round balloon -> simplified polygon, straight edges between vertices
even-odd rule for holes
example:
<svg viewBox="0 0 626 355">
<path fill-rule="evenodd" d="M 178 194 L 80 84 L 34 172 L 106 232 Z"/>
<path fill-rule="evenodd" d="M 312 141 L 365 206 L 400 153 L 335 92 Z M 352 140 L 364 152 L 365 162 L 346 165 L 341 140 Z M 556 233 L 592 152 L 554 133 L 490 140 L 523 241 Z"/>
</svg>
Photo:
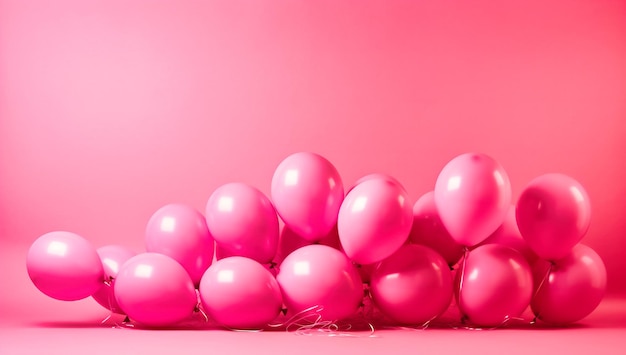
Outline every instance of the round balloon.
<svg viewBox="0 0 626 355">
<path fill-rule="evenodd" d="M 372 274 L 370 291 L 374 302 L 383 313 L 397 322 L 404 324 L 423 324 L 433 319 L 445 311 L 448 307 L 452 298 L 453 290 L 452 276 L 447 262 L 438 254 L 430 248 L 420 245 L 406 245 L 386 260 L 382 261 Z"/>
<path fill-rule="evenodd" d="M 457 303 L 462 314 L 474 325 L 496 327 L 505 324 L 509 319 L 520 316 L 530 303 L 533 290 L 533 279 L 530 267 L 524 257 L 514 249 L 505 246 L 494 244 L 488 244 L 477 248 L 468 253 L 467 259 L 461 262 L 461 268 L 456 275 L 456 295 Z"/>
<path fill-rule="evenodd" d="M 126 247 L 117 245 L 109 245 L 96 249 L 104 268 L 104 276 L 107 281 L 99 290 L 95 292 L 92 296 L 99 304 L 115 313 L 123 314 L 123 312 L 117 303 L 114 296 L 115 280 L 122 265 L 131 258 L 137 254 Z"/>
<path fill-rule="evenodd" d="M 290 315 L 309 310 L 317 314 L 324 320 L 337 320 L 344 319 L 356 313 L 363 297 L 363 287 L 357 271 L 348 258 L 338 250 L 324 245 L 309 245 L 296 250 L 283 261 L 276 279 L 281 287 L 284 302 Z"/>
<path fill-rule="evenodd" d="M 498 244 L 510 247 L 521 253 L 531 265 L 533 264 L 538 257 L 530 248 L 525 240 L 519 231 L 516 220 L 515 213 L 515 206 L 511 206 L 503 224 L 498 229 L 479 245 L 490 244 Z"/>
<path fill-rule="evenodd" d="M 102 264 L 96 250 L 90 242 L 76 234 L 64 231 L 53 231 L 40 236 L 29 248 L 26 263 L 29 276 L 33 283 L 40 291 L 48 296 L 59 300 L 70 301 L 79 300 L 90 296 L 104 285 L 104 272 Z"/>
<path fill-rule="evenodd" d="M 590 314 L 600 303 L 605 293 L 607 278 L 605 265 L 599 255 L 591 248 L 582 244 L 578 244 L 563 258 L 557 261 L 552 266 L 548 261 L 538 260 L 534 266 L 535 285 L 538 289 L 531 303 L 531 307 L 537 318 L 547 323 L 558 325 L 562 325 L 579 321 Z"/>
<path fill-rule="evenodd" d="M 271 185 L 271 198 L 278 213 L 287 226 L 300 236 L 312 242 L 318 241 L 324 236 L 328 234 L 337 222 L 337 215 L 344 196 L 343 184 L 338 172 L 328 160 L 317 154 L 305 152 L 299 152 L 291 155 L 283 160 L 274 172 Z"/>
<path fill-rule="evenodd" d="M 198 285 L 203 274 L 212 262 L 214 251 L 214 241 L 209 232 L 204 216 L 194 208 L 183 204 L 169 204 L 156 211 L 148 221 L 145 233 L 146 251 L 163 254 L 172 258 L 181 264 L 189 274 L 195 285 Z"/>
<path fill-rule="evenodd" d="M 279 233 L 279 224 L 275 209 L 269 199 L 259 190 L 249 185 L 242 183 L 230 183 L 217 188 L 210 197 L 206 207 L 206 217 L 208 228 L 217 245 L 229 255 L 247 257 L 262 263 L 268 263 L 272 261 L 277 249 Z"/>
<path fill-rule="evenodd" d="M 449 266 L 455 265 L 459 260 L 463 254 L 463 246 L 457 243 L 452 237 L 442 223 L 435 203 L 434 192 L 432 191 L 425 194 L 417 200 L 413 207 L 413 225 L 408 239 L 413 243 L 423 245 L 432 249 L 438 253 L 445 259 Z"/>
<path fill-rule="evenodd" d="M 277 317 L 282 309 L 282 297 L 279 285 L 273 275 L 263 266 L 254 260 L 243 257 L 234 256 L 217 261 L 206 271 L 201 281 L 199 291 L 204 308 L 217 323 L 230 328 L 239 329 L 261 329 Z"/>
<path fill-rule="evenodd" d="M 183 267 L 175 260 L 165 255 L 156 253 L 142 253 L 133 257 L 123 264 L 115 281 L 114 293 L 117 303 L 129 318 L 141 324 L 151 327 L 159 327 L 170 326 L 184 320 L 192 315 L 197 303 L 197 297 L 193 282 Z"/>
<path fill-rule="evenodd" d="M 467 153 L 456 157 L 446 164 L 438 176 L 434 190 L 435 200 L 440 217 L 445 227 L 457 243 L 468 247 L 477 245 L 484 240 L 498 228 L 504 220 L 511 202 L 511 187 L 508 175 L 499 163 L 492 158 L 484 154 L 474 153 Z"/>
<path fill-rule="evenodd" d="M 589 197 L 583 186 L 571 177 L 561 174 L 546 174 L 533 179 L 523 191 L 517 203 L 516 217 L 520 232 L 532 250 L 542 259 L 556 261 L 566 256 L 571 250 L 583 237 L 589 228 L 591 212 Z"/>
<path fill-rule="evenodd" d="M 413 220 L 412 207 L 407 194 L 401 186 L 386 179 L 379 179 L 375 178 L 363 182 L 354 187 L 346 197 L 339 211 L 338 224 L 338 231 L 342 247 L 348 257 L 359 264 L 370 264 L 381 261 L 397 251 L 406 241 L 410 233 Z"/>
</svg>

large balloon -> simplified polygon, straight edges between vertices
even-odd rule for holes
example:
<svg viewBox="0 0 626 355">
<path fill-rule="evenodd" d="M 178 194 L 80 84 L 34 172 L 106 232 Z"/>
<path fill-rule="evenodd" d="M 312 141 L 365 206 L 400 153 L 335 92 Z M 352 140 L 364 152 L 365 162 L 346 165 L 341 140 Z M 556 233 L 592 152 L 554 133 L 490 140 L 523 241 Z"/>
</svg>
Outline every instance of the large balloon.
<svg viewBox="0 0 626 355">
<path fill-rule="evenodd" d="M 456 157 L 446 164 L 438 176 L 435 187 L 435 200 L 442 222 L 452 237 L 460 244 L 468 247 L 477 245 L 495 231 L 503 222 L 511 202 L 511 187 L 508 175 L 499 163 L 487 155 L 475 153 L 467 153 Z"/>
<path fill-rule="evenodd" d="M 591 210 L 589 197 L 582 185 L 572 178 L 562 174 L 546 174 L 533 179 L 523 191 L 517 203 L 516 216 L 520 231 L 532 250 L 542 259 L 554 261 L 565 257 L 582 238 L 588 230 L 590 222 Z"/>
<path fill-rule="evenodd" d="M 96 292 L 92 296 L 99 304 L 115 313 L 123 314 L 123 312 L 117 303 L 114 294 L 115 282 L 120 269 L 125 262 L 137 254 L 126 247 L 117 245 L 107 245 L 96 250 L 103 264 L 105 280 L 107 280 L 107 284 L 105 284 Z"/>
<path fill-rule="evenodd" d="M 378 262 L 388 257 L 400 248 L 408 238 L 413 220 L 412 211 L 412 205 L 406 192 L 401 186 L 387 179 L 374 178 L 360 183 L 349 192 L 339 210 L 338 229 L 341 244 L 347 256 L 358 264 L 369 264 Z"/>
<path fill-rule="evenodd" d="M 490 244 L 498 244 L 510 247 L 521 253 L 531 265 L 533 264 L 538 257 L 530 248 L 528 244 L 519 231 L 516 220 L 515 213 L 515 206 L 511 206 L 503 224 L 498 229 L 479 245 Z"/>
<path fill-rule="evenodd" d="M 156 253 L 142 253 L 133 257 L 123 264 L 118 274 L 115 284 L 114 292 L 117 303 L 129 318 L 145 326 L 156 327 L 170 326 L 184 320 L 192 315 L 197 303 L 197 297 L 193 283 L 186 271 L 177 261 L 165 255 Z"/>
<path fill-rule="evenodd" d="M 442 223 L 435 203 L 434 192 L 431 191 L 425 194 L 417 200 L 413 207 L 413 223 L 409 239 L 412 243 L 424 245 L 431 248 L 440 254 L 446 261 L 451 266 L 457 263 L 463 254 L 463 246 L 457 243 L 452 237 Z"/>
<path fill-rule="evenodd" d="M 243 183 L 229 183 L 216 189 L 210 197 L 206 207 L 206 217 L 208 228 L 217 245 L 229 255 L 249 257 L 263 264 L 272 261 L 277 249 L 279 233 L 279 224 L 275 209 L 269 199 L 258 189 Z"/>
<path fill-rule="evenodd" d="M 276 279 L 281 287 L 284 302 L 288 310 L 288 314 L 293 315 L 308 310 L 319 314 L 322 319 L 330 321 L 344 319 L 356 313 L 363 297 L 363 287 L 357 271 L 348 258 L 338 250 L 324 245 L 309 245 L 296 250 L 283 261 Z"/>
<path fill-rule="evenodd" d="M 529 264 L 521 254 L 512 248 L 495 244 L 488 244 L 477 248 L 468 253 L 467 259 L 461 262 L 461 268 L 456 275 L 456 298 L 461 312 L 473 325 L 494 327 L 503 325 L 510 319 L 520 316 L 530 303 L 533 290 L 533 279 Z"/>
<path fill-rule="evenodd" d="M 254 260 L 243 257 L 234 256 L 217 261 L 206 271 L 201 281 L 199 291 L 204 308 L 215 321 L 224 326 L 237 329 L 261 329 L 278 316 L 282 308 L 282 297 L 279 285 L 273 275 L 263 266 Z"/>
<path fill-rule="evenodd" d="M 531 307 L 537 318 L 547 323 L 561 325 L 578 321 L 590 314 L 599 304 L 604 296 L 607 282 L 606 270 L 603 261 L 595 251 L 586 245 L 577 244 L 570 253 L 552 265 L 548 261 L 538 260 L 534 266 L 535 285 L 538 289 L 531 303 Z"/>
<path fill-rule="evenodd" d="M 146 251 L 163 254 L 172 258 L 181 264 L 189 274 L 195 285 L 198 285 L 203 274 L 212 262 L 214 250 L 214 241 L 209 232 L 204 216 L 194 208 L 183 204 L 170 204 L 161 208 L 154 213 L 147 224 L 145 233 Z"/>
<path fill-rule="evenodd" d="M 321 156 L 313 153 L 301 152 L 291 155 L 282 161 L 274 172 L 271 187 L 271 197 L 277 212 L 288 227 L 304 238 L 313 242 L 319 240 L 330 232 L 337 222 L 337 215 L 344 196 L 343 183 L 336 168 L 327 160 Z"/>
<path fill-rule="evenodd" d="M 69 301 L 79 300 L 90 296 L 104 285 L 104 272 L 102 264 L 96 250 L 90 242 L 76 234 L 64 231 L 53 231 L 40 236 L 31 246 L 28 251 L 26 263 L 29 276 L 36 287 L 47 296 L 60 300 Z"/>
<path fill-rule="evenodd" d="M 433 319 L 445 311 L 449 307 L 453 292 L 453 286 L 451 273 L 448 265 L 442 257 L 430 248 L 420 245 L 406 245 L 386 260 L 382 261 L 372 274 L 370 292 L 375 303 L 383 313 L 398 322 L 405 324 L 423 324 Z"/>
</svg>

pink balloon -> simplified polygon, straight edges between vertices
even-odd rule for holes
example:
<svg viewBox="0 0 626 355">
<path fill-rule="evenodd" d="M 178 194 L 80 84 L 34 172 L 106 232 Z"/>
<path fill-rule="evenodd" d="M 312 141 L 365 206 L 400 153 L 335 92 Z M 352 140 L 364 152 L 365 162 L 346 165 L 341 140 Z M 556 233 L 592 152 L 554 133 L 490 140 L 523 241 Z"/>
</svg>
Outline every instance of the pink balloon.
<svg viewBox="0 0 626 355">
<path fill-rule="evenodd" d="M 278 213 L 287 226 L 302 237 L 312 242 L 320 240 L 323 236 L 327 235 L 337 222 L 337 215 L 344 196 L 342 180 L 336 169 L 329 161 L 317 154 L 305 152 L 299 152 L 291 155 L 282 161 L 274 172 L 271 188 L 271 196 Z"/>
<path fill-rule="evenodd" d="M 191 316 L 197 304 L 197 297 L 193 282 L 184 268 L 175 260 L 165 255 L 156 253 L 144 253 L 134 256 L 122 265 L 115 282 L 114 292 L 117 303 L 128 317 L 137 322 L 149 327 L 160 327 L 173 325 Z"/>
<path fill-rule="evenodd" d="M 357 271 L 348 258 L 338 250 L 324 245 L 309 245 L 296 250 L 283 261 L 277 279 L 282 291 L 284 302 L 290 314 L 295 314 L 314 307 L 319 307 L 311 312 L 317 312 L 325 320 L 337 320 L 344 319 L 354 314 L 361 303 L 363 295 L 363 287 Z"/>
<path fill-rule="evenodd" d="M 457 243 L 468 247 L 477 245 L 495 231 L 503 222 L 511 202 L 511 187 L 508 175 L 499 163 L 487 155 L 475 153 L 467 153 L 456 157 L 446 164 L 437 179 L 434 192 L 436 205 L 443 224 Z"/>
<path fill-rule="evenodd" d="M 600 303 L 605 293 L 607 281 L 606 269 L 600 256 L 591 248 L 582 244 L 577 244 L 569 254 L 558 261 L 553 265 L 547 278 L 546 276 L 551 264 L 543 260 L 538 260 L 534 266 L 535 285 L 538 290 L 532 300 L 531 307 L 537 318 L 547 323 L 561 325 L 576 322 L 589 315 Z"/>
<path fill-rule="evenodd" d="M 435 202 L 434 192 L 432 191 L 425 194 L 417 200 L 413 207 L 413 223 L 409 239 L 412 243 L 419 244 L 429 247 L 440 254 L 446 261 L 451 266 L 457 263 L 463 254 L 463 246 L 457 243 L 447 230 L 441 221 Z"/>
<path fill-rule="evenodd" d="M 44 234 L 34 241 L 28 251 L 26 263 L 29 276 L 33 283 L 40 291 L 48 296 L 59 300 L 70 301 L 78 300 L 88 297 L 97 291 L 104 283 L 104 273 L 102 264 L 96 250 L 90 242 L 76 234 L 64 231 L 55 231 Z"/>
<path fill-rule="evenodd" d="M 447 262 L 437 253 L 430 248 L 420 245 L 405 245 L 390 257 L 382 262 L 373 273 L 370 288 L 373 300 L 380 310 L 386 315 L 396 321 L 405 324 L 423 324 L 433 319 L 445 311 L 450 304 L 453 292 L 452 276 Z"/>
<path fill-rule="evenodd" d="M 210 197 L 206 207 L 206 217 L 208 228 L 218 247 L 230 255 L 247 257 L 262 263 L 269 263 L 273 258 L 277 249 L 279 233 L 279 224 L 275 209 L 268 198 L 258 189 L 243 183 L 230 183 L 217 188 Z"/>
<path fill-rule="evenodd" d="M 214 242 L 209 232 L 204 216 L 192 207 L 182 204 L 170 204 L 161 208 L 154 213 L 147 224 L 145 235 L 146 251 L 167 255 L 181 264 L 190 275 L 195 285 L 198 285 L 203 274 L 212 262 L 214 251 Z"/>
<path fill-rule="evenodd" d="M 206 271 L 201 281 L 199 291 L 204 308 L 215 321 L 224 326 L 237 329 L 261 329 L 277 317 L 282 309 L 282 297 L 279 285 L 273 275 L 264 267 L 256 261 L 244 257 L 234 256 L 217 261 Z"/>
<path fill-rule="evenodd" d="M 123 312 L 117 303 L 114 295 L 115 281 L 122 265 L 131 258 L 137 254 L 126 247 L 117 245 L 109 245 L 96 249 L 104 268 L 104 278 L 110 283 L 104 285 L 98 290 L 92 296 L 99 304 L 115 313 L 123 314 Z"/>
<path fill-rule="evenodd" d="M 410 232 L 413 219 L 411 205 L 407 194 L 402 187 L 386 179 L 370 179 L 354 187 L 346 197 L 339 211 L 338 224 L 338 230 L 341 244 L 347 256 L 354 261 L 360 264 L 371 264 L 387 258 L 400 248 L 406 241 Z"/>
<path fill-rule="evenodd" d="M 279 244 L 277 252 L 274 261 L 276 264 L 280 265 L 285 258 L 295 250 L 307 245 L 316 244 L 326 245 L 336 249 L 340 250 L 341 246 L 338 235 L 337 226 L 333 227 L 329 233 L 321 238 L 318 242 L 312 242 L 298 235 L 292 230 L 289 227 L 285 226 L 280 233 Z"/>
<path fill-rule="evenodd" d="M 530 267 L 524 257 L 514 249 L 505 246 L 494 244 L 488 244 L 477 248 L 469 253 L 466 261 L 461 261 L 461 270 L 457 272 L 456 288 L 457 303 L 461 312 L 466 316 L 471 323 L 481 326 L 497 326 L 504 325 L 507 319 L 520 316 L 530 303 L 533 289 L 533 279 Z"/>
<path fill-rule="evenodd" d="M 565 257 L 571 250 L 583 237 L 589 228 L 591 212 L 589 197 L 583 186 L 571 177 L 561 174 L 547 174 L 538 177 L 531 181 L 523 191 L 517 203 L 516 217 L 520 232 L 530 247 L 540 258 L 554 261 Z"/>
<path fill-rule="evenodd" d="M 525 240 L 519 231 L 515 216 L 515 206 L 511 206 L 503 223 L 498 229 L 479 245 L 492 244 L 498 244 L 510 247 L 518 251 L 525 257 L 529 264 L 533 264 L 538 257 L 530 248 Z"/>
</svg>

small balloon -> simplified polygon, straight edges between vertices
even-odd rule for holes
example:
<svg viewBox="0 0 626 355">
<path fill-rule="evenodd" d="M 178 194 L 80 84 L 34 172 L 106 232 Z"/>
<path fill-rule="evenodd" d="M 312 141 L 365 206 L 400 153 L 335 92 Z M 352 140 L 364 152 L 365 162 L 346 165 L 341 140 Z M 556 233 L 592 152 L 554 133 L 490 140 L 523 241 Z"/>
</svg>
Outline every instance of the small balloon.
<svg viewBox="0 0 626 355">
<path fill-rule="evenodd" d="M 118 305 L 114 295 L 115 282 L 121 266 L 129 259 L 136 255 L 136 253 L 126 247 L 117 245 L 109 245 L 96 249 L 104 268 L 104 275 L 106 282 L 99 290 L 95 292 L 92 296 L 100 305 L 115 313 L 122 314 L 124 313 L 119 305 Z"/>
<path fill-rule="evenodd" d="M 344 196 L 343 183 L 337 170 L 326 158 L 313 153 L 301 152 L 290 155 L 281 162 L 274 173 L 271 186 L 271 198 L 278 213 L 287 226 L 300 236 L 312 242 L 318 241 L 324 236 L 328 234 L 337 222 L 337 215 Z"/>
<path fill-rule="evenodd" d="M 103 266 L 93 245 L 81 236 L 70 232 L 62 231 L 53 231 L 40 236 L 30 247 L 27 256 L 26 265 L 29 276 L 33 283 L 40 291 L 48 296 L 59 300 L 70 301 L 79 300 L 90 296 L 104 285 L 104 273 Z"/>
<path fill-rule="evenodd" d="M 437 179 L 434 192 L 436 205 L 443 224 L 457 243 L 469 247 L 477 245 L 484 240 L 498 228 L 504 220 L 511 202 L 511 187 L 508 175 L 499 163 L 487 155 L 475 153 L 467 153 L 456 157 L 446 164 L 440 173 Z"/>
<path fill-rule="evenodd" d="M 282 309 L 282 297 L 279 285 L 273 275 L 263 266 L 254 260 L 243 257 L 235 256 L 217 261 L 206 271 L 201 281 L 199 291 L 204 308 L 213 319 L 220 324 L 229 328 L 240 329 L 261 329 L 277 317 Z"/>
<path fill-rule="evenodd" d="M 175 260 L 165 255 L 156 253 L 144 253 L 134 256 L 122 265 L 115 282 L 114 292 L 117 303 L 129 318 L 148 327 L 160 327 L 171 326 L 184 320 L 192 315 L 197 303 L 197 296 L 192 280 L 184 268 Z"/>
<path fill-rule="evenodd" d="M 520 232 L 532 250 L 542 259 L 556 261 L 566 256 L 571 250 L 583 237 L 589 228 L 591 213 L 589 196 L 581 184 L 569 176 L 561 174 L 545 174 L 532 180 L 523 191 L 517 203 L 516 217 Z"/>
<path fill-rule="evenodd" d="M 478 245 L 493 244 L 498 244 L 510 247 L 521 253 L 526 259 L 531 266 L 536 261 L 538 257 L 530 248 L 528 244 L 519 231 L 515 216 L 515 206 L 512 204 L 502 225 L 484 241 Z"/>
</svg>

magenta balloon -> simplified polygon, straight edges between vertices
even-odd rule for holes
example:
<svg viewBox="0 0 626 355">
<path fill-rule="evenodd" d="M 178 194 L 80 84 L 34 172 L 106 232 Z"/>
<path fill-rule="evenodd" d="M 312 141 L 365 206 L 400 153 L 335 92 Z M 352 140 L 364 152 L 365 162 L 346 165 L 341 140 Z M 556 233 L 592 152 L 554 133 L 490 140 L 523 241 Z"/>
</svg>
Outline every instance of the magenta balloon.
<svg viewBox="0 0 626 355">
<path fill-rule="evenodd" d="M 405 243 L 409 235 L 413 219 L 412 212 L 412 207 L 407 194 L 402 187 L 386 179 L 370 179 L 354 187 L 346 197 L 339 211 L 338 224 L 338 230 L 341 244 L 347 256 L 354 261 L 360 264 L 369 264 L 378 262 L 390 256 Z"/>
<path fill-rule="evenodd" d="M 28 251 L 26 263 L 29 276 L 33 283 L 40 291 L 48 296 L 59 300 L 70 301 L 79 300 L 90 296 L 104 285 L 104 272 L 102 264 L 96 250 L 90 242 L 76 234 L 64 231 L 55 231 L 44 234 L 34 241 Z"/>
<path fill-rule="evenodd" d="M 420 245 L 405 245 L 399 250 L 386 260 L 382 261 L 372 274 L 370 291 L 374 302 L 383 313 L 395 321 L 405 324 L 423 324 L 433 319 L 445 311 L 450 304 L 453 293 L 453 285 L 451 273 L 448 264 L 438 253 L 427 247 Z"/>
<path fill-rule="evenodd" d="M 456 157 L 446 164 L 437 179 L 434 192 L 436 205 L 443 224 L 457 243 L 466 246 L 474 246 L 484 240 L 498 228 L 503 222 L 511 202 L 511 187 L 508 175 L 499 163 L 487 155 L 475 153 L 467 153 Z"/>
<path fill-rule="evenodd" d="M 565 257 L 571 250 L 583 237 L 589 228 L 591 212 L 589 197 L 583 186 L 571 177 L 561 174 L 546 174 L 533 179 L 523 191 L 517 203 L 516 217 L 520 232 L 530 247 L 540 258 L 554 261 Z"/>
<path fill-rule="evenodd" d="M 489 326 L 493 327 L 504 325 L 508 319 L 520 316 L 530 303 L 533 290 L 533 279 L 529 264 L 521 254 L 512 248 L 495 244 L 488 244 L 477 248 L 470 252 L 466 261 L 461 261 L 461 265 L 465 264 L 464 269 L 457 272 L 456 289 L 457 303 L 461 312 L 466 316 L 471 323 L 481 326 Z"/>
<path fill-rule="evenodd" d="M 516 220 L 515 213 L 515 206 L 511 206 L 503 223 L 498 229 L 479 245 L 492 244 L 498 244 L 510 247 L 518 251 L 525 257 L 529 264 L 533 264 L 538 257 L 530 248 L 528 244 L 519 231 Z"/>
<path fill-rule="evenodd" d="M 126 247 L 117 245 L 109 245 L 96 249 L 104 268 L 104 277 L 109 283 L 108 285 L 104 285 L 96 292 L 92 296 L 99 304 L 115 313 L 123 314 L 124 313 L 118 305 L 114 295 L 115 281 L 122 265 L 131 258 L 137 254 Z"/>
<path fill-rule="evenodd" d="M 463 246 L 457 243 L 449 233 L 441 221 L 435 202 L 434 192 L 432 191 L 425 194 L 417 200 L 413 207 L 413 225 L 408 239 L 413 243 L 423 245 L 432 249 L 441 255 L 446 261 L 451 266 L 457 263 L 463 254 Z"/>
<path fill-rule="evenodd" d="M 216 189 L 210 197 L 206 207 L 206 217 L 208 228 L 220 249 L 233 256 L 242 256 L 250 258 L 262 263 L 267 263 L 272 261 L 277 249 L 279 233 L 279 226 L 277 214 L 270 200 L 258 189 L 243 183 L 229 183 Z"/>
<path fill-rule="evenodd" d="M 557 261 L 552 267 L 549 276 L 545 277 L 550 266 L 548 261 L 538 260 L 534 266 L 535 285 L 539 288 L 532 300 L 531 307 L 536 317 L 547 323 L 561 325 L 576 322 L 589 315 L 600 303 L 605 293 L 607 281 L 606 267 L 600 257 L 592 248 L 578 243 L 566 257 Z"/>
<path fill-rule="evenodd" d="M 156 253 L 144 253 L 134 256 L 122 265 L 115 282 L 114 292 L 117 303 L 129 318 L 146 326 L 155 327 L 160 327 L 173 325 L 191 316 L 197 304 L 197 297 L 193 282 L 184 268 L 175 260 L 165 255 Z"/>
<path fill-rule="evenodd" d="M 147 224 L 145 233 L 146 251 L 163 254 L 172 258 L 181 264 L 189 274 L 195 285 L 198 285 L 203 274 L 212 262 L 214 251 L 214 241 L 209 232 L 204 216 L 194 208 L 183 204 L 170 204 L 161 208 L 154 213 Z"/>
<path fill-rule="evenodd" d="M 282 161 L 274 172 L 271 187 L 271 197 L 277 212 L 288 227 L 304 238 L 312 242 L 320 240 L 323 236 L 327 235 L 337 222 L 337 215 L 344 196 L 342 180 L 337 170 L 328 160 L 317 154 L 305 152 L 299 152 L 291 155 Z"/>
<path fill-rule="evenodd" d="M 295 250 L 307 245 L 316 244 L 326 245 L 334 248 L 340 250 L 341 246 L 336 226 L 332 228 L 330 232 L 315 243 L 305 239 L 286 226 L 285 226 L 280 233 L 279 244 L 274 261 L 276 264 L 280 265 L 285 258 Z"/>
<path fill-rule="evenodd" d="M 264 266 L 249 258 L 234 256 L 217 261 L 206 271 L 201 281 L 199 291 L 204 308 L 217 323 L 230 328 L 239 329 L 261 329 L 278 316 L 282 308 L 282 297 L 279 285 L 274 277 Z"/>
<path fill-rule="evenodd" d="M 324 245 L 309 245 L 296 250 L 284 260 L 277 276 L 277 280 L 281 288 L 285 305 L 291 315 L 304 311 L 312 307 L 319 307 L 314 310 L 319 313 L 324 320 L 338 320 L 347 318 L 356 312 L 362 300 L 363 294 L 363 287 L 357 271 L 348 258 L 338 250 Z"/>
</svg>

